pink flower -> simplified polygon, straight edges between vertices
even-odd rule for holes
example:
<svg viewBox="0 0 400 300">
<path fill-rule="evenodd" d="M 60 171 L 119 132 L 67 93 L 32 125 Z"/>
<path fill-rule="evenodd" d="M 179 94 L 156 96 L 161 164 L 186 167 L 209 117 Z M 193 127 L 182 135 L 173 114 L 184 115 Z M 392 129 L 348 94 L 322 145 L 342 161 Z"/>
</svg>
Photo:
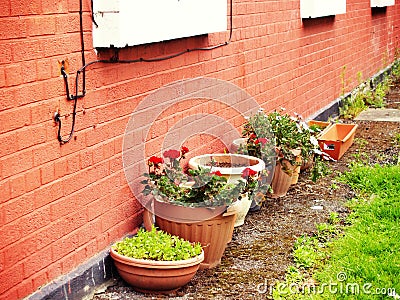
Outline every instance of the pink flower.
<svg viewBox="0 0 400 300">
<path fill-rule="evenodd" d="M 211 175 L 214 175 L 222 177 L 223 176 L 221 172 L 219 171 L 214 171 L 216 172 L 212 172 Z"/>
<path fill-rule="evenodd" d="M 176 159 L 180 157 L 181 155 L 180 151 L 171 149 L 169 150 L 164 152 L 163 154 L 165 158 Z"/>
<path fill-rule="evenodd" d="M 262 143 L 260 144 L 265 145 L 268 141 L 269 143 L 269 140 L 265 138 L 260 138 L 256 140 L 255 143 L 256 144 Z"/>
<path fill-rule="evenodd" d="M 246 179 L 250 176 L 253 176 L 257 174 L 258 173 L 250 168 L 247 168 L 243 170 L 242 175 L 241 177 L 245 179 Z"/>
<path fill-rule="evenodd" d="M 164 162 L 162 158 L 154 156 L 151 156 L 149 160 L 148 159 L 149 165 L 152 164 L 156 165 Z"/>
<path fill-rule="evenodd" d="M 184 155 L 189 152 L 189 149 L 187 147 L 183 146 L 181 149 L 182 156 L 183 155 Z"/>
</svg>

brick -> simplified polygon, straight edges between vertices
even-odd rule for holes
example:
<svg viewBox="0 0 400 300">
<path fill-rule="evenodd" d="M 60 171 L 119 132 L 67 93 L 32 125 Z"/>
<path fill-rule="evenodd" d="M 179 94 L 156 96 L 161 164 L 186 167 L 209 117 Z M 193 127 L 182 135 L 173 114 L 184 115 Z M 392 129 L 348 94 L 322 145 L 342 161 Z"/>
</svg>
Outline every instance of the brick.
<svg viewBox="0 0 400 300">
<path fill-rule="evenodd" d="M 47 138 L 47 129 L 45 125 L 46 124 L 40 124 L 38 125 L 32 125 L 28 127 L 23 128 L 17 131 L 16 134 L 18 141 L 18 149 L 20 150 L 28 148 L 32 146 L 40 144 L 45 142 Z"/>
<path fill-rule="evenodd" d="M 41 12 L 41 3 L 38 1 L 32 1 L 28 3 L 21 2 L 17 0 L 10 0 L 11 4 L 11 15 L 17 16 L 28 15 L 33 15 L 40 14 Z"/>
<path fill-rule="evenodd" d="M 25 178 L 25 188 L 26 192 L 29 192 L 34 190 L 40 187 L 42 183 L 41 180 L 41 176 L 40 169 L 36 168 L 37 169 L 32 169 L 27 172 L 24 174 Z"/>
<path fill-rule="evenodd" d="M 12 198 L 11 197 L 10 181 L 9 179 L 5 179 L 5 180 L 0 181 L 0 204 L 7 201 Z"/>
<path fill-rule="evenodd" d="M 0 89 L 0 99 L 2 99 L 0 108 L 3 110 L 4 110 L 16 107 L 17 106 L 17 102 L 15 99 L 15 88 L 8 89 L 4 88 L 5 89 Z"/>
<path fill-rule="evenodd" d="M 22 108 L 11 109 L 3 111 L 0 111 L 0 133 L 2 133 L 10 131 L 14 129 L 20 128 L 24 126 L 29 125 L 31 122 L 31 112 L 29 107 L 20 107 Z"/>
<path fill-rule="evenodd" d="M 53 161 L 61 156 L 60 151 L 60 146 L 57 140 L 55 140 L 55 141 L 43 144 L 38 145 L 33 148 L 33 164 L 34 166 L 38 166 L 43 164 L 47 162 Z"/>
<path fill-rule="evenodd" d="M 4 256 L 5 258 L 4 252 L 0 252 L 0 273 L 5 270 L 5 260 Z"/>
<path fill-rule="evenodd" d="M 10 179 L 11 197 L 13 198 L 17 197 L 21 195 L 25 192 L 25 176 L 23 175 L 17 175 L 19 176 L 15 176 Z"/>
<path fill-rule="evenodd" d="M 0 135 L 0 157 L 4 157 L 5 156 L 13 153 L 17 151 L 18 149 L 18 140 L 17 135 L 15 131 L 12 132 Z"/>
<path fill-rule="evenodd" d="M 50 162 L 40 167 L 40 181 L 42 185 L 46 184 L 56 179 L 55 172 L 55 164 L 54 162 Z"/>
<path fill-rule="evenodd" d="M 11 12 L 11 5 L 9 1 L 2 1 L 0 4 L 0 16 L 4 17 L 5 16 L 10 16 Z"/>
<path fill-rule="evenodd" d="M 30 17 L 26 19 L 26 23 L 27 33 L 28 36 L 37 36 L 52 35 L 55 33 L 56 27 L 56 20 L 54 16 L 33 16 L 35 17 Z M 56 3 L 54 2 L 42 2 L 45 3 Z"/>
<path fill-rule="evenodd" d="M 17 285 L 17 294 L 19 299 L 21 299 L 32 293 L 35 289 L 34 289 L 32 284 L 32 280 L 28 279 L 21 282 L 21 283 Z"/>
<path fill-rule="evenodd" d="M 35 207 L 34 208 L 34 204 L 32 200 L 32 196 L 28 194 L 22 196 L 12 200 L 13 201 L 6 202 L 3 208 L 5 215 L 5 224 L 9 223 L 33 211 Z"/>
<path fill-rule="evenodd" d="M 0 40 L 19 38 L 22 38 L 26 36 L 26 26 L 24 21 L 20 18 L 2 18 L 2 22 L 0 24 Z"/>
<path fill-rule="evenodd" d="M 77 155 L 69 155 L 67 158 L 67 169 L 69 174 L 75 173 L 79 171 L 80 171 L 80 158 L 79 154 L 75 154 Z"/>
<path fill-rule="evenodd" d="M 54 174 L 56 179 L 58 179 L 68 174 L 67 167 L 67 159 L 59 159 L 54 162 Z"/>
<path fill-rule="evenodd" d="M 45 207 L 36 210 L 31 213 L 28 214 L 18 220 L 18 222 L 20 225 L 22 232 L 24 232 L 24 235 L 29 235 L 29 234 L 39 230 L 44 227 L 50 224 L 51 223 L 50 214 L 50 209 L 49 207 Z"/>
<path fill-rule="evenodd" d="M 0 282 L 2 283 L 0 286 L 0 295 L 1 295 L 9 289 L 13 287 L 22 281 L 23 277 L 22 279 L 23 269 L 22 264 L 17 264 L 1 273 L 0 274 Z"/>
<path fill-rule="evenodd" d="M 21 151 L 14 154 L 8 156 L 2 159 L 2 177 L 5 178 L 19 173 L 29 169 L 33 167 L 33 158 L 32 151 L 28 150 L 26 151 Z"/>
<path fill-rule="evenodd" d="M 38 208 L 50 203 L 56 200 L 61 198 L 64 194 L 63 186 L 63 182 L 59 180 L 55 180 L 48 184 L 42 186 L 38 189 L 35 190 L 33 196 L 33 200 L 35 204 L 35 207 Z"/>
<path fill-rule="evenodd" d="M 51 264 L 52 260 L 52 253 L 50 247 L 46 247 L 36 252 L 30 256 L 25 260 L 23 264 L 24 268 L 24 279 L 28 278 L 32 276 L 33 281 L 36 277 L 37 276 L 33 274 L 41 274 L 39 277 L 45 276 L 46 278 L 46 274 L 45 270 L 40 272 L 39 271 L 43 269 L 50 264 Z M 39 287 L 34 284 L 34 289 L 38 288 Z M 41 281 L 40 285 L 43 284 Z"/>
<path fill-rule="evenodd" d="M 14 224 L 7 224 L 1 227 L 0 228 L 0 239 L 2 242 L 0 246 L 2 248 L 22 238 L 22 236 L 20 224 L 16 223 L 17 224 L 12 223 Z"/>
<path fill-rule="evenodd" d="M 8 291 L 2 294 L 0 294 L 0 300 L 1 300 L 18 299 L 19 297 L 17 291 L 17 287 L 15 287 L 8 290 Z"/>
<path fill-rule="evenodd" d="M 80 169 L 84 169 L 89 167 L 93 165 L 93 155 L 91 150 L 90 149 L 88 150 L 84 150 L 79 153 L 80 163 Z"/>
</svg>

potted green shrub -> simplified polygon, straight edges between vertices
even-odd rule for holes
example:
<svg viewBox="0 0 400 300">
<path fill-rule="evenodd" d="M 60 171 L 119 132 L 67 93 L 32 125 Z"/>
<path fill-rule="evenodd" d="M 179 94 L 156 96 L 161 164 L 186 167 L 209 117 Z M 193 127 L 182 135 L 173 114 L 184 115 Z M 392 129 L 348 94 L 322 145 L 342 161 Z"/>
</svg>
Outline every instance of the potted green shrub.
<svg viewBox="0 0 400 300">
<path fill-rule="evenodd" d="M 250 117 L 244 126 L 243 135 L 248 140 L 239 148 L 239 152 L 251 154 L 264 159 L 267 165 L 275 156 L 276 164 L 271 184 L 272 192 L 268 195 L 274 198 L 282 196 L 286 194 L 291 184 L 296 183 L 302 161 L 310 160 L 315 150 L 319 148 L 317 139 L 313 135 L 307 124 L 303 122 L 300 116 L 293 117 L 284 112 L 284 108 L 280 111 L 276 111 L 266 114 L 261 110 L 254 115 Z M 271 145 L 275 146 L 272 149 Z"/>
<path fill-rule="evenodd" d="M 110 254 L 121 277 L 136 290 L 141 292 L 168 293 L 174 291 L 187 284 L 193 277 L 199 268 L 200 264 L 204 259 L 204 251 L 199 243 L 191 243 L 179 237 L 158 230 L 153 226 L 149 232 L 140 228 L 135 236 L 126 238 L 116 243 L 111 247 Z"/>
</svg>

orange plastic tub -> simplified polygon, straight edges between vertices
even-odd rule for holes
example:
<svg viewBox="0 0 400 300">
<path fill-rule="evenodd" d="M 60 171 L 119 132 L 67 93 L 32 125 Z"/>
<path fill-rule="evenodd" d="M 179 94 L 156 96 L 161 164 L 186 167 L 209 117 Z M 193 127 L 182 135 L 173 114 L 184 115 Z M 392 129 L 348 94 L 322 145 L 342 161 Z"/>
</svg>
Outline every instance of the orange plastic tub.
<svg viewBox="0 0 400 300">
<path fill-rule="evenodd" d="M 318 142 L 321 150 L 331 156 L 334 160 L 339 160 L 343 155 L 350 147 L 353 143 L 356 130 L 358 126 L 357 124 L 333 124 L 325 131 L 318 138 Z"/>
</svg>

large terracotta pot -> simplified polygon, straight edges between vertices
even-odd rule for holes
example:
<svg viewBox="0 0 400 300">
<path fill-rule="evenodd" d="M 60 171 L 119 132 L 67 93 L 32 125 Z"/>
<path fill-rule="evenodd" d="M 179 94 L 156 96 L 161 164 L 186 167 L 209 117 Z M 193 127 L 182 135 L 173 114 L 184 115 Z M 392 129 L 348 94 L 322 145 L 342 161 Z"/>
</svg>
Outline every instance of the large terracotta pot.
<svg viewBox="0 0 400 300">
<path fill-rule="evenodd" d="M 187 284 L 193 277 L 199 268 L 200 264 L 204 259 L 204 251 L 198 256 L 190 259 L 177 261 L 156 261 L 130 258 L 119 254 L 112 247 L 110 253 L 118 272 L 124 281 L 131 285 L 136 290 L 140 292 L 148 292 L 169 294 L 170 292 L 174 291 Z"/>
<path fill-rule="evenodd" d="M 232 237 L 236 218 L 236 212 L 228 212 L 214 217 L 212 219 L 191 223 L 178 222 L 173 220 L 168 220 L 158 216 L 155 217 L 156 226 L 162 230 L 171 234 L 179 236 L 191 242 L 200 242 L 204 250 L 204 261 L 200 264 L 200 269 L 212 268 L 220 264 L 224 252 L 228 242 L 230 242 Z"/>
</svg>

